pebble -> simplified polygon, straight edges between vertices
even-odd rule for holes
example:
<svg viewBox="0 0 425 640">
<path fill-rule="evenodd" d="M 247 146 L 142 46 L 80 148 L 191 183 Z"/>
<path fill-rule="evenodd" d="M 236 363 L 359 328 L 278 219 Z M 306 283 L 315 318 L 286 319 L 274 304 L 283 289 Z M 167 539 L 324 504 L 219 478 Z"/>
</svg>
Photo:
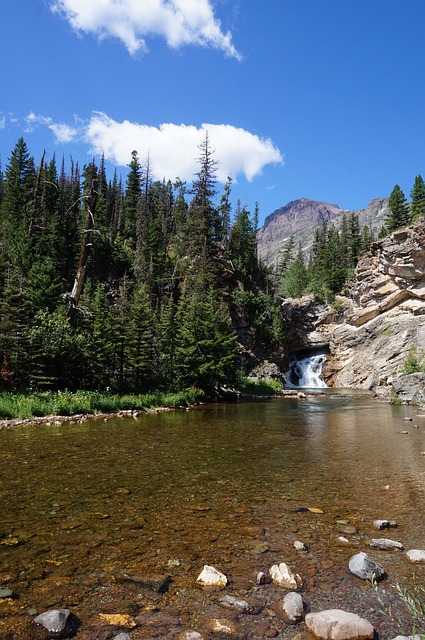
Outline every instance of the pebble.
<svg viewBox="0 0 425 640">
<path fill-rule="evenodd" d="M 385 520 L 387 519 L 379 520 L 379 519 L 374 521 L 373 525 L 375 529 L 381 530 L 385 528 L 393 528 L 397 527 L 397 522 L 395 521 Z"/>
<path fill-rule="evenodd" d="M 302 597 L 299 593 L 295 592 L 291 592 L 285 595 L 282 606 L 284 612 L 289 622 L 294 623 L 300 621 L 303 617 L 305 605 Z"/>
<path fill-rule="evenodd" d="M 13 598 L 14 596 L 14 592 L 11 590 L 0 586 L 0 599 Z"/>
<path fill-rule="evenodd" d="M 303 542 L 298 540 L 294 542 L 294 548 L 299 551 L 306 551 L 307 549 L 307 545 Z"/>
</svg>

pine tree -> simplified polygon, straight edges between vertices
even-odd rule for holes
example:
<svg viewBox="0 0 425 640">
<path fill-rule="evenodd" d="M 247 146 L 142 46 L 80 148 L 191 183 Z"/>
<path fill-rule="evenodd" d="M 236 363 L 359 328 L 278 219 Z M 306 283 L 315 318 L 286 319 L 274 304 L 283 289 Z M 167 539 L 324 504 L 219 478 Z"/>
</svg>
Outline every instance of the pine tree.
<svg viewBox="0 0 425 640">
<path fill-rule="evenodd" d="M 414 185 L 412 189 L 410 194 L 412 199 L 411 203 L 410 212 L 412 220 L 421 217 L 425 216 L 425 184 L 423 179 L 421 175 L 417 175 L 415 179 Z"/>
<path fill-rule="evenodd" d="M 398 184 L 396 184 L 391 192 L 388 203 L 390 212 L 385 219 L 385 226 L 389 233 L 406 225 L 410 222 L 410 216 L 405 196 L 402 190 Z"/>
<path fill-rule="evenodd" d="M 227 308 L 220 302 L 215 291 L 210 289 L 205 297 L 201 298 L 197 292 L 187 293 L 180 298 L 176 321 L 177 328 L 175 340 L 175 350 L 174 369 L 177 381 L 182 386 L 194 386 L 210 392 L 225 381 L 231 381 L 235 371 L 236 339 L 231 323 Z"/>
</svg>

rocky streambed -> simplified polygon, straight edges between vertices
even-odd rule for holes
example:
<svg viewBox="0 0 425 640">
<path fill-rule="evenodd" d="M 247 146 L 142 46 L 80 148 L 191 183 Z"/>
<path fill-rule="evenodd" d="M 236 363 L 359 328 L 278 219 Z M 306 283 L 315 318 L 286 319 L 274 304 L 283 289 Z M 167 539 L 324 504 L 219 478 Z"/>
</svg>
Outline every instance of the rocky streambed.
<svg viewBox="0 0 425 640">
<path fill-rule="evenodd" d="M 114 421 L 93 420 L 74 425 L 25 426 L 0 431 L 0 448 L 3 462 L 0 546 L 0 638 L 37 640 L 56 636 L 106 640 L 125 632 L 132 640 L 154 638 L 204 639 L 220 638 L 291 638 L 307 631 L 306 614 L 339 609 L 366 619 L 383 640 L 411 631 L 411 621 L 393 585 L 425 585 L 425 563 L 413 563 L 406 551 L 423 548 L 424 515 L 425 419 L 409 408 L 377 404 L 367 397 L 329 396 L 277 399 L 268 402 L 201 407 L 190 412 L 154 414 Z M 386 575 L 376 589 L 349 569 L 350 558 L 364 552 L 384 567 Z M 63 632 L 50 631 L 34 620 L 45 613 L 64 609 L 70 612 Z M 299 621 L 290 620 L 283 604 L 289 592 L 301 595 L 303 611 Z M 226 582 L 210 587 L 197 580 L 206 564 L 225 576 Z M 296 583 L 283 586 L 272 569 L 285 564 Z M 378 548 L 372 541 L 390 539 L 404 547 Z M 399 526 L 377 529 L 376 519 Z M 59 614 L 48 623 L 57 625 L 65 614 Z M 291 595 L 290 606 L 296 608 L 297 598 Z M 393 612 L 382 611 L 381 599 Z"/>
</svg>

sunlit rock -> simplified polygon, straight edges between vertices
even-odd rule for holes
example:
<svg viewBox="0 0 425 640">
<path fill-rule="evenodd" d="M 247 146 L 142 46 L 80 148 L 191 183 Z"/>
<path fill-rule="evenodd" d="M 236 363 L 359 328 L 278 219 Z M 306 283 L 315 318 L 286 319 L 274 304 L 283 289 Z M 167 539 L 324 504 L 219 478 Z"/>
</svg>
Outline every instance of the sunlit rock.
<svg viewBox="0 0 425 640">
<path fill-rule="evenodd" d="M 371 548 L 383 550 L 403 550 L 404 546 L 400 542 L 389 539 L 381 538 L 383 539 L 372 539 L 370 543 Z"/>
<path fill-rule="evenodd" d="M 298 540 L 294 542 L 294 548 L 298 551 L 306 551 L 307 549 L 307 545 L 303 542 Z"/>
<path fill-rule="evenodd" d="M 374 529 L 381 530 L 387 528 L 393 528 L 397 527 L 397 523 L 398 522 L 385 519 L 382 520 L 378 519 L 373 522 Z"/>
<path fill-rule="evenodd" d="M 306 615 L 305 621 L 308 631 L 314 635 L 319 640 L 365 640 L 374 638 L 374 629 L 369 621 L 355 614 L 336 609 L 323 611 L 316 613 L 310 613 Z"/>
<path fill-rule="evenodd" d="M 415 563 L 418 562 L 425 562 L 425 550 L 412 549 L 407 551 L 406 554 L 410 561 Z"/>
<path fill-rule="evenodd" d="M 35 623 L 41 625 L 46 628 L 49 632 L 53 632 L 57 633 L 61 632 L 65 629 L 67 622 L 69 616 L 71 612 L 68 609 L 64 608 L 63 609 L 51 610 L 45 612 L 37 616 L 34 620 Z"/>
<path fill-rule="evenodd" d="M 286 563 L 283 562 L 278 565 L 273 565 L 270 569 L 269 573 L 273 583 L 279 586 L 289 589 L 297 589 L 302 585 L 302 581 L 301 577 L 297 574 L 293 574 Z"/>
<path fill-rule="evenodd" d="M 288 622 L 295 623 L 301 620 L 303 617 L 305 605 L 302 597 L 299 593 L 295 592 L 290 592 L 286 594 L 283 600 L 282 607 L 286 618 Z"/>
<path fill-rule="evenodd" d="M 205 625 L 208 631 L 213 633 L 231 636 L 237 635 L 238 631 L 236 624 L 231 620 L 224 618 L 214 618 L 206 621 Z"/>
<path fill-rule="evenodd" d="M 349 570 L 358 577 L 364 580 L 376 580 L 378 581 L 384 577 L 385 573 L 382 565 L 371 558 L 364 552 L 361 552 L 351 557 L 349 561 Z"/>
<path fill-rule="evenodd" d="M 198 583 L 204 586 L 208 586 L 223 587 L 227 585 L 227 577 L 212 566 L 205 565 L 202 571 L 199 575 L 197 579 Z"/>
</svg>

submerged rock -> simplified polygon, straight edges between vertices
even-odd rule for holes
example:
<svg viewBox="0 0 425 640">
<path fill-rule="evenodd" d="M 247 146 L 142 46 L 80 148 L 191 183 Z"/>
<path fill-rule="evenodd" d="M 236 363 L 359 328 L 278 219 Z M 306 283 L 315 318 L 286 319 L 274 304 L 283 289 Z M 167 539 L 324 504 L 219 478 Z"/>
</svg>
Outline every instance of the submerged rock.
<svg viewBox="0 0 425 640">
<path fill-rule="evenodd" d="M 394 549 L 399 550 L 403 550 L 404 546 L 399 542 L 389 539 L 381 538 L 383 539 L 372 539 L 369 545 L 373 548 L 383 550 L 392 550 Z"/>
<path fill-rule="evenodd" d="M 252 609 L 248 602 L 244 600 L 238 599 L 236 597 L 229 595 L 225 595 L 227 596 L 222 597 L 219 602 L 225 607 L 237 610 L 241 612 L 249 613 Z"/>
<path fill-rule="evenodd" d="M 310 613 L 306 615 L 305 621 L 308 631 L 314 635 L 319 640 L 365 640 L 374 638 L 374 629 L 369 621 L 355 614 L 336 609 L 334 610 L 328 610 L 317 613 Z"/>
<path fill-rule="evenodd" d="M 66 626 L 68 618 L 71 613 L 68 609 L 63 608 L 63 609 L 54 610 L 50 610 L 43 613 L 37 616 L 34 620 L 35 623 L 40 624 L 44 627 L 50 632 L 58 633 L 63 631 Z"/>
<path fill-rule="evenodd" d="M 349 561 L 349 570 L 356 576 L 364 580 L 381 580 L 385 574 L 383 566 L 371 558 L 364 552 L 361 552 L 351 557 Z"/>
<path fill-rule="evenodd" d="M 211 586 L 222 587 L 226 586 L 228 581 L 226 576 L 213 567 L 205 564 L 202 571 L 199 575 L 197 579 L 198 583 L 204 586 Z"/>
</svg>

